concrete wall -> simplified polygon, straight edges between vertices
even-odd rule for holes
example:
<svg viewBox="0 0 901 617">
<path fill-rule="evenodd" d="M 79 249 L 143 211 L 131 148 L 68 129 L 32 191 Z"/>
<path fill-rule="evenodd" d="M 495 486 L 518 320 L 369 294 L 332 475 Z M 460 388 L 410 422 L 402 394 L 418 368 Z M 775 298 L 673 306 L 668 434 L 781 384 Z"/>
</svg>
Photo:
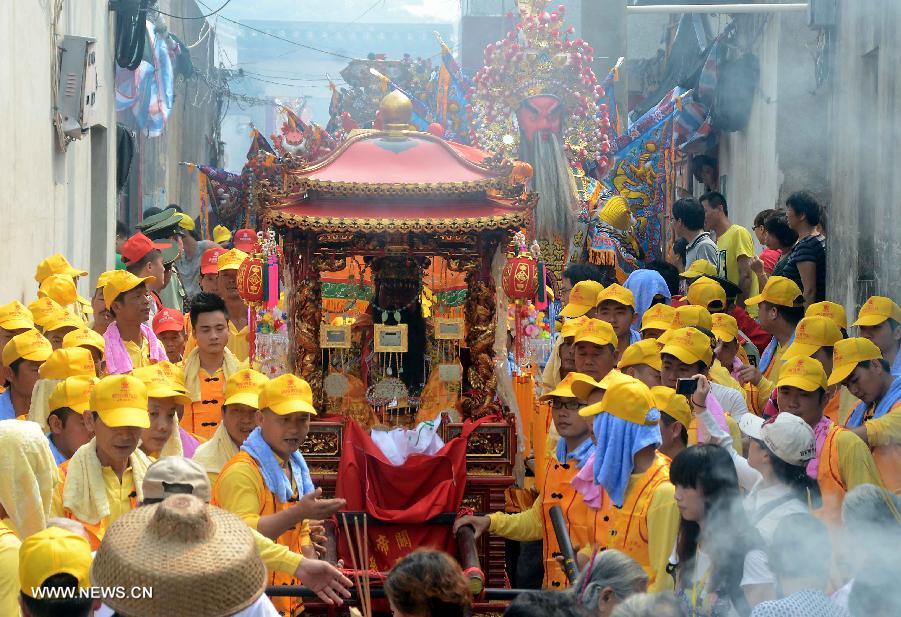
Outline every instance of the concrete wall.
<svg viewBox="0 0 901 617">
<path fill-rule="evenodd" d="M 833 54 L 834 68 L 831 78 L 831 142 L 832 162 L 829 168 L 832 196 L 829 225 L 828 277 L 827 286 L 830 294 L 851 309 L 856 309 L 868 294 L 877 293 L 901 301 L 898 283 L 901 278 L 901 242 L 898 237 L 901 214 L 901 178 L 898 173 L 901 157 L 901 23 L 901 4 L 895 0 L 841 0 Z"/>
<path fill-rule="evenodd" d="M 36 298 L 35 266 L 43 257 L 58 252 L 63 253 L 71 262 L 91 272 L 90 278 L 79 285 L 81 294 L 88 295 L 97 274 L 113 264 L 115 192 L 115 141 L 113 19 L 106 2 L 64 2 L 56 33 L 96 38 L 98 80 L 96 124 L 84 138 L 70 144 L 65 154 L 58 149 L 52 124 L 51 73 L 57 42 L 51 41 L 51 1 L 0 1 L 0 116 L 3 120 L 3 145 L 0 149 L 0 169 L 3 175 L 3 189 L 0 194 L 0 303 L 16 299 L 27 302 Z"/>
</svg>

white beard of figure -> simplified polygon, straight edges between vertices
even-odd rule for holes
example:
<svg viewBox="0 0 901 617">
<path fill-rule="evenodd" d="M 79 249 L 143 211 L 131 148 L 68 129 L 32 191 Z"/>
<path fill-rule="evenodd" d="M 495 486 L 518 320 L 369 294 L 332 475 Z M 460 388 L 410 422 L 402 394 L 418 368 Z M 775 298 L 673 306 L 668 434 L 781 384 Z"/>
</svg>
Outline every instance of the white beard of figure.
<svg viewBox="0 0 901 617">
<path fill-rule="evenodd" d="M 557 135 L 552 133 L 548 139 L 537 133 L 531 145 L 526 141 L 525 135 L 521 133 L 520 140 L 521 159 L 530 164 L 533 170 L 533 175 L 530 182 L 530 190 L 539 194 L 539 199 L 535 207 L 534 214 L 536 237 L 540 240 L 552 240 L 556 237 L 563 240 L 564 245 L 568 243 L 574 231 L 576 215 L 579 200 L 577 188 L 561 143 Z"/>
</svg>

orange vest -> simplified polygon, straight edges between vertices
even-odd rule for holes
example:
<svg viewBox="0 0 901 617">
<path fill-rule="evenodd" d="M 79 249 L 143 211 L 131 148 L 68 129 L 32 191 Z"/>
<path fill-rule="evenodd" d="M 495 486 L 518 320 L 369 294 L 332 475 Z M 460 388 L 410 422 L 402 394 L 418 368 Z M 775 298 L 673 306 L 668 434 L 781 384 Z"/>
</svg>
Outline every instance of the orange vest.
<svg viewBox="0 0 901 617">
<path fill-rule="evenodd" d="M 555 558 L 561 552 L 549 513 L 552 506 L 558 506 L 562 509 L 568 528 L 570 538 L 574 547 L 599 546 L 603 548 L 609 536 L 609 499 L 602 490 L 602 501 L 600 510 L 595 510 L 586 505 L 581 496 L 572 485 L 571 481 L 579 471 L 573 463 L 561 464 L 556 459 L 546 465 L 545 477 L 541 492 L 544 536 L 543 540 L 545 573 L 542 587 L 557 590 L 567 587 L 569 583 L 560 563 Z"/>
<path fill-rule="evenodd" d="M 222 418 L 222 410 L 224 399 L 225 380 L 223 370 L 219 369 L 214 375 L 210 376 L 203 371 L 199 376 L 201 400 L 185 406 L 185 413 L 181 421 L 181 426 L 187 431 L 196 435 L 206 441 L 211 438 Z"/>
<path fill-rule="evenodd" d="M 626 494 L 622 509 L 611 505 L 612 520 L 610 524 L 610 537 L 609 548 L 618 549 L 636 560 L 643 568 L 649 576 L 649 586 L 654 583 L 655 574 L 651 567 L 649 551 L 647 517 L 653 495 L 658 486 L 669 481 L 669 467 L 668 458 L 656 452 L 654 462 L 644 473 L 637 484 Z"/>
<path fill-rule="evenodd" d="M 260 506 L 259 516 L 266 516 L 278 513 L 292 506 L 294 502 L 280 503 L 276 501 L 273 494 L 267 489 L 257 462 L 246 452 L 242 450 L 229 461 L 221 470 L 213 491 L 211 503 L 215 505 L 219 505 L 218 494 L 219 480 L 224 476 L 227 469 L 236 464 L 250 464 L 258 476 L 258 495 Z M 295 616 L 300 614 L 303 610 L 303 603 L 299 598 L 275 597 L 271 599 L 277 610 L 283 615 Z M 301 554 L 300 537 L 300 529 L 295 527 L 287 531 L 277 538 L 278 543 L 288 547 L 291 551 Z M 270 572 L 268 582 L 269 586 L 284 585 L 300 585 L 300 581 L 293 577 L 277 572 Z M 295 487 L 295 498 L 299 496 Z"/>
<path fill-rule="evenodd" d="M 66 518 L 77 521 L 82 524 L 89 536 L 92 551 L 97 551 L 109 525 L 108 517 L 102 519 L 95 524 L 88 523 L 79 519 L 70 511 L 64 507 L 64 513 Z M 65 485 L 69 463 L 71 459 L 65 461 L 58 467 L 60 476 L 60 481 L 58 488 L 61 500 L 64 493 Z M 136 508 L 138 503 L 135 492 L 130 495 L 130 502 L 132 509 Z"/>
<path fill-rule="evenodd" d="M 834 391 L 831 395 L 823 409 L 823 415 L 827 417 L 833 424 L 840 425 L 840 388 Z"/>
<path fill-rule="evenodd" d="M 816 511 L 816 515 L 828 525 L 841 526 L 841 509 L 844 497 L 847 491 L 847 487 L 841 476 L 839 465 L 836 439 L 840 431 L 847 430 L 832 423 L 826 437 L 819 455 L 819 465 L 817 477 L 822 499 L 822 506 Z"/>
</svg>

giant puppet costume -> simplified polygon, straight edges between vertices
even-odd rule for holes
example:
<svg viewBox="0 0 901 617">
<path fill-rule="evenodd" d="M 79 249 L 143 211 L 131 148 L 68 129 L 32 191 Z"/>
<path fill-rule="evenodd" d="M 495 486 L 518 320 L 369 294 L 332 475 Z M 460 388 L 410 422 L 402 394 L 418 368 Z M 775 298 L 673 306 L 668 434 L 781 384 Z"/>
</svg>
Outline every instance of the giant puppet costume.
<svg viewBox="0 0 901 617">
<path fill-rule="evenodd" d="M 545 261 L 558 278 L 566 264 L 587 260 L 605 267 L 622 282 L 630 272 L 639 267 L 639 256 L 632 229 L 634 224 L 626 201 L 615 196 L 583 171 L 588 166 L 595 168 L 597 174 L 605 174 L 612 163 L 608 133 L 610 122 L 606 106 L 597 104 L 603 91 L 591 67 L 593 49 L 582 39 L 567 40 L 571 30 L 563 22 L 563 7 L 549 14 L 545 9 L 548 0 L 518 0 L 522 22 L 506 38 L 488 46 L 485 52 L 485 65 L 476 75 L 470 97 L 473 110 L 472 139 L 480 148 L 513 156 L 531 165 L 533 170 L 529 189 L 540 196 L 534 212 L 533 233 L 539 242 Z"/>
</svg>

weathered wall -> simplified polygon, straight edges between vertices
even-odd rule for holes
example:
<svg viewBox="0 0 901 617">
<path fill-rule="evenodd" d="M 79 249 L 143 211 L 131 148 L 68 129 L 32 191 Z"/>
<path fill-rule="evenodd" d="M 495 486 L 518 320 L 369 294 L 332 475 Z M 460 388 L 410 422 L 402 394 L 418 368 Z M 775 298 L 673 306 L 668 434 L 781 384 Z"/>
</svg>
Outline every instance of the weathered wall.
<svg viewBox="0 0 901 617">
<path fill-rule="evenodd" d="M 901 4 L 895 0 L 841 0 L 835 39 L 830 118 L 832 163 L 829 168 L 832 197 L 829 225 L 828 275 L 827 286 L 831 295 L 855 311 L 863 298 L 872 293 L 891 296 L 897 301 L 901 300 L 898 282 L 901 278 L 901 244 L 898 231 L 901 218 L 901 178 L 898 173 L 901 156 L 901 72 Z"/>
<path fill-rule="evenodd" d="M 36 285 L 32 277 L 37 263 L 48 254 L 62 252 L 71 262 L 90 271 L 89 281 L 81 281 L 80 292 L 86 296 L 97 274 L 112 265 L 115 198 L 115 123 L 113 65 L 113 18 L 105 2 L 64 2 L 58 25 L 58 36 L 69 34 L 96 38 L 98 80 L 96 126 L 80 140 L 72 143 L 64 154 L 57 147 L 51 120 L 51 66 L 57 43 L 51 41 L 51 1 L 0 1 L 0 118 L 4 118 L 3 146 L 0 150 L 0 166 L 4 178 L 0 201 L 0 291 L 0 303 L 15 299 L 27 302 L 35 299 Z"/>
</svg>

